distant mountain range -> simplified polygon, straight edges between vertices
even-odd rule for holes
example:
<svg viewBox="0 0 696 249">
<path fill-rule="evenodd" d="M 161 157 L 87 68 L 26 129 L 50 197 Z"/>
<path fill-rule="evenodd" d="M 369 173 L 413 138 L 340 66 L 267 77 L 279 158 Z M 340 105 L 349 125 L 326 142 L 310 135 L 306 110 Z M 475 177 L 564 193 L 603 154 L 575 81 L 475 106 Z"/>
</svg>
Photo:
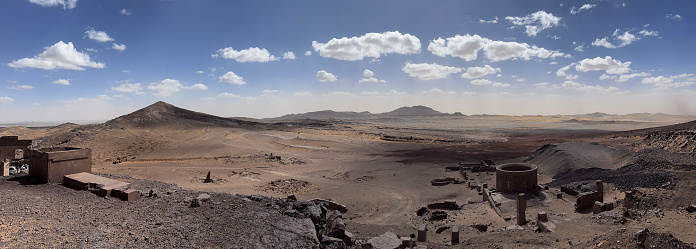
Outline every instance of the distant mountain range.
<svg viewBox="0 0 696 249">
<path fill-rule="evenodd" d="M 263 120 L 276 121 L 290 120 L 311 119 L 326 120 L 330 119 L 341 120 L 353 120 L 376 119 L 405 118 L 406 117 L 450 117 L 465 116 L 461 113 L 457 112 L 452 114 L 440 112 L 428 107 L 418 105 L 420 106 L 402 107 L 389 112 L 374 114 L 366 111 L 364 112 L 339 112 L 328 110 L 296 114 L 290 114 L 279 117 L 265 119 Z"/>
</svg>

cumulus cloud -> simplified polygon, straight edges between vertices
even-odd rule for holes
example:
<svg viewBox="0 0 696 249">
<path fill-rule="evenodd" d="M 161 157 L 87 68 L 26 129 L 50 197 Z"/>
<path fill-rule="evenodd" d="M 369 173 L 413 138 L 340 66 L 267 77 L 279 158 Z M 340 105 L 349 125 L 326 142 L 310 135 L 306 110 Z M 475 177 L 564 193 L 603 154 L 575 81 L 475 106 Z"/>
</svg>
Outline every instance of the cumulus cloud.
<svg viewBox="0 0 696 249">
<path fill-rule="evenodd" d="M 312 47 L 323 57 L 352 61 L 361 60 L 366 57 L 378 58 L 382 55 L 394 53 L 401 54 L 410 54 L 419 53 L 421 45 L 420 40 L 415 36 L 408 34 L 402 34 L 396 30 L 391 32 L 377 33 L 368 33 L 362 36 L 349 38 L 345 37 L 341 38 L 334 38 L 325 43 L 320 43 L 316 41 L 312 41 Z"/>
<path fill-rule="evenodd" d="M 563 18 L 554 16 L 552 13 L 546 13 L 545 11 L 541 10 L 523 17 L 516 17 L 508 16 L 504 18 L 509 21 L 516 26 L 524 26 L 526 30 L 525 32 L 528 36 L 533 37 L 537 35 L 541 31 L 560 25 L 560 20 Z"/>
<path fill-rule="evenodd" d="M 499 19 L 496 15 L 495 18 L 496 19 L 488 20 L 479 19 L 479 23 L 485 23 L 496 24 L 498 21 Z"/>
<path fill-rule="evenodd" d="M 236 94 L 225 92 L 224 92 L 220 94 L 219 93 L 218 97 L 225 98 L 240 98 L 241 96 Z"/>
<path fill-rule="evenodd" d="M 126 49 L 126 45 L 124 44 L 119 44 L 113 43 L 112 48 L 112 49 L 120 51 L 124 51 Z"/>
<path fill-rule="evenodd" d="M 494 87 L 511 87 L 511 85 L 506 83 L 495 82 L 491 85 Z"/>
<path fill-rule="evenodd" d="M 50 83 L 61 85 L 70 85 L 70 80 L 72 79 L 57 79 L 59 80 L 55 80 Z"/>
<path fill-rule="evenodd" d="M 570 10 L 570 13 L 574 15 L 581 12 L 589 10 L 592 8 L 596 7 L 596 5 L 594 4 L 585 4 L 580 7 L 581 8 L 577 8 L 574 6 L 572 6 Z"/>
<path fill-rule="evenodd" d="M 52 7 L 62 5 L 64 10 L 65 9 L 72 9 L 76 7 L 77 0 L 29 0 L 29 2 L 39 5 L 43 7 Z"/>
<path fill-rule="evenodd" d="M 208 88 L 207 86 L 203 84 L 198 83 L 196 84 L 195 84 L 189 87 L 185 87 L 185 89 L 194 90 L 207 90 Z"/>
<path fill-rule="evenodd" d="M 219 77 L 219 82 L 225 82 L 236 85 L 241 85 L 246 84 L 246 83 L 243 78 L 237 75 L 233 72 L 230 71 L 226 73 L 223 76 Z"/>
<path fill-rule="evenodd" d="M 367 69 L 366 68 L 363 72 L 363 76 L 365 77 L 360 80 L 359 79 L 359 83 L 372 82 L 379 83 L 383 83 L 387 81 L 383 80 L 380 80 L 376 78 L 372 77 L 374 76 L 374 74 L 371 70 Z"/>
<path fill-rule="evenodd" d="M 104 68 L 105 64 L 91 61 L 90 56 L 87 54 L 76 50 L 72 42 L 64 43 L 63 41 L 59 41 L 58 43 L 46 48 L 44 52 L 32 58 L 25 58 L 13 61 L 7 65 L 14 68 L 37 68 L 47 70 L 65 69 L 74 70 L 85 70 L 85 67 L 100 68 Z"/>
<path fill-rule="evenodd" d="M 488 65 L 483 66 L 485 67 L 471 67 L 467 68 L 466 72 L 461 75 L 462 78 L 473 79 L 479 78 L 484 76 L 501 72 L 501 68 L 494 68 Z"/>
<path fill-rule="evenodd" d="M 407 64 L 401 69 L 412 77 L 416 77 L 422 80 L 432 80 L 446 78 L 449 74 L 461 72 L 463 70 L 460 68 L 440 65 L 433 63 L 432 64 L 426 63 L 417 64 L 409 63 L 405 63 Z"/>
<path fill-rule="evenodd" d="M 282 55 L 283 60 L 284 59 L 288 59 L 289 60 L 296 59 L 296 57 L 294 53 L 290 51 L 286 52 Z"/>
<path fill-rule="evenodd" d="M 476 79 L 470 81 L 470 84 L 475 85 L 481 86 L 490 85 L 494 87 L 511 87 L 511 85 L 506 83 L 496 82 L 491 81 L 486 79 Z"/>
<path fill-rule="evenodd" d="M 34 89 L 34 86 L 28 85 L 10 85 L 12 86 L 8 86 L 7 89 L 16 90 L 29 90 Z"/>
<path fill-rule="evenodd" d="M 640 77 L 646 77 L 651 75 L 649 73 L 641 72 L 642 73 L 624 74 L 620 75 L 616 81 L 617 82 L 625 82 L 633 78 Z"/>
<path fill-rule="evenodd" d="M 483 50 L 491 61 L 511 60 L 520 59 L 528 60 L 534 57 L 542 58 L 565 57 L 570 57 L 567 55 L 557 51 L 552 51 L 525 43 L 497 41 L 495 41 L 476 35 L 471 35 L 467 34 L 463 36 L 457 35 L 446 39 L 440 38 L 431 41 L 427 49 L 435 55 L 443 57 L 446 56 L 458 57 L 468 61 L 476 60 L 479 51 Z"/>
<path fill-rule="evenodd" d="M 568 89 L 584 92 L 599 94 L 603 94 L 620 92 L 620 89 L 616 87 L 610 86 L 612 87 L 603 87 L 599 85 L 591 86 L 593 85 L 587 85 L 572 81 L 565 81 L 562 85 L 563 88 Z"/>
<path fill-rule="evenodd" d="M 309 56 L 313 53 L 311 51 L 307 51 L 303 54 L 306 56 Z"/>
<path fill-rule="evenodd" d="M 578 78 L 571 74 L 566 73 L 572 66 L 576 65 L 576 63 L 572 63 L 568 65 L 560 68 L 560 69 L 557 70 L 556 75 L 558 77 L 566 77 L 567 79 Z"/>
<path fill-rule="evenodd" d="M 132 13 L 125 9 L 122 9 L 119 13 L 123 15 L 130 16 L 131 14 Z"/>
<path fill-rule="evenodd" d="M 603 57 L 605 58 L 598 57 L 591 59 L 584 59 L 577 63 L 575 67 L 576 70 L 581 72 L 596 71 L 604 71 L 608 74 L 627 74 L 630 70 L 629 65 L 630 67 L 631 62 L 622 62 L 619 60 L 613 59 L 609 56 Z"/>
<path fill-rule="evenodd" d="M 666 14 L 665 18 L 668 19 L 676 20 L 680 21 L 684 18 L 681 15 L 677 14 Z"/>
<path fill-rule="evenodd" d="M 612 75 L 603 74 L 599 76 L 599 78 L 600 80 L 613 79 L 615 80 L 618 79 L 618 76 Z"/>
<path fill-rule="evenodd" d="M 7 96 L 0 96 L 0 103 L 10 103 L 14 102 L 14 99 Z"/>
<path fill-rule="evenodd" d="M 261 92 L 264 94 L 268 94 L 277 93 L 280 91 L 278 90 L 269 89 L 265 89 Z"/>
<path fill-rule="evenodd" d="M 320 82 L 332 82 L 337 80 L 337 76 L 324 70 L 321 70 L 316 73 L 317 80 Z"/>
<path fill-rule="evenodd" d="M 642 30 L 638 33 L 643 36 L 659 36 L 659 32 L 657 31 L 649 31 L 645 29 Z"/>
<path fill-rule="evenodd" d="M 97 31 L 92 28 L 89 28 L 85 33 L 87 38 L 103 43 L 104 42 L 114 41 L 114 39 L 109 36 L 106 32 L 102 31 Z"/>
<path fill-rule="evenodd" d="M 111 89 L 118 92 L 127 93 L 140 93 L 142 89 L 141 83 L 124 83 L 117 86 L 112 87 Z"/>
<path fill-rule="evenodd" d="M 643 78 L 642 83 L 645 84 L 650 84 L 658 90 L 665 90 L 671 88 L 676 88 L 688 86 L 696 84 L 696 78 L 690 78 L 676 82 L 675 80 L 690 77 L 694 74 L 683 74 L 675 75 L 667 77 L 663 76 L 651 77 Z"/>
<path fill-rule="evenodd" d="M 207 90 L 207 86 L 200 84 L 195 84 L 191 86 L 185 86 L 177 80 L 171 79 L 165 79 L 158 83 L 153 82 L 149 84 L 147 88 L 150 90 L 155 91 L 154 95 L 160 97 L 168 97 L 182 89 L 193 90 Z M 140 83 L 131 84 L 129 83 L 125 83 L 112 89 L 117 91 L 126 92 L 132 92 L 140 95 Z"/>
<path fill-rule="evenodd" d="M 592 43 L 593 46 L 597 47 L 614 48 L 618 48 L 626 46 L 647 36 L 659 36 L 659 32 L 655 31 L 649 31 L 644 29 L 637 33 L 643 37 L 638 36 L 637 36 L 628 31 L 620 32 L 620 29 L 616 29 L 612 35 L 613 40 L 618 44 L 614 44 L 609 41 L 609 37 L 597 38 Z"/>
<path fill-rule="evenodd" d="M 195 72 L 197 73 L 195 74 L 201 74 L 206 73 L 204 71 L 200 70 L 199 70 Z"/>
<path fill-rule="evenodd" d="M 216 54 L 213 54 L 213 57 L 221 56 L 226 59 L 231 59 L 241 63 L 248 62 L 256 62 L 263 63 L 271 61 L 276 61 L 280 59 L 272 55 L 264 48 L 252 47 L 238 51 L 233 49 L 232 47 L 226 47 L 218 50 Z"/>
<path fill-rule="evenodd" d="M 561 87 L 556 84 L 551 84 L 544 82 L 542 83 L 535 83 L 534 86 L 535 86 L 542 89 L 557 89 Z"/>
</svg>

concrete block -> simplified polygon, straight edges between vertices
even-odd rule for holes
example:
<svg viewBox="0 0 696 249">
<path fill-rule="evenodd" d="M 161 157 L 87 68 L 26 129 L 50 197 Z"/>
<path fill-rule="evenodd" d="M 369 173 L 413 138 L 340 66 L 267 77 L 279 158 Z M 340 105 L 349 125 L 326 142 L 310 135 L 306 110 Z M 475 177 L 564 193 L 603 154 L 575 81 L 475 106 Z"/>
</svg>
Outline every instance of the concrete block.
<svg viewBox="0 0 696 249">
<path fill-rule="evenodd" d="M 538 221 L 543 222 L 549 221 L 548 220 L 548 216 L 546 212 L 544 211 L 542 211 L 538 213 Z"/>
<path fill-rule="evenodd" d="M 124 190 L 120 189 L 118 189 L 112 191 L 112 196 L 113 196 L 124 201 L 136 201 L 141 199 L 141 195 L 139 191 L 131 189 Z"/>
<path fill-rule="evenodd" d="M 458 244 L 460 243 L 459 236 L 459 226 L 452 226 L 451 231 L 451 244 L 453 245 Z"/>
</svg>

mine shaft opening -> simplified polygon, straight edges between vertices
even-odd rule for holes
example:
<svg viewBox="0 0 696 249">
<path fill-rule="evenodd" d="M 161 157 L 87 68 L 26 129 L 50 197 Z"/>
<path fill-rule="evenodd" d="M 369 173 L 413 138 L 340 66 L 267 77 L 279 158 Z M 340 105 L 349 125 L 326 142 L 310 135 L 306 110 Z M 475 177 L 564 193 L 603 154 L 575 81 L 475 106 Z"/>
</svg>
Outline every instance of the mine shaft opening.
<svg viewBox="0 0 696 249">
<path fill-rule="evenodd" d="M 536 166 L 527 164 L 516 163 L 512 163 L 510 164 L 506 164 L 498 166 L 498 170 L 504 171 L 515 172 L 524 172 L 536 170 Z"/>
</svg>

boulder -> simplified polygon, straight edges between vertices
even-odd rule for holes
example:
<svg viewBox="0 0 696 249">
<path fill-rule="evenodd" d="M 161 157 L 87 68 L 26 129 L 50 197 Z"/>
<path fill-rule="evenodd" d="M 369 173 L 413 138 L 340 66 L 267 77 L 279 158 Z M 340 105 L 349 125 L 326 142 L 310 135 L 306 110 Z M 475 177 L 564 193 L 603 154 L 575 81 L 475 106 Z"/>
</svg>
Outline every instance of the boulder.
<svg viewBox="0 0 696 249">
<path fill-rule="evenodd" d="M 401 238 L 400 240 L 397 235 L 392 232 L 387 232 L 377 237 L 368 240 L 367 243 L 371 245 L 373 249 L 395 249 L 399 248 L 402 244 Z"/>
</svg>

